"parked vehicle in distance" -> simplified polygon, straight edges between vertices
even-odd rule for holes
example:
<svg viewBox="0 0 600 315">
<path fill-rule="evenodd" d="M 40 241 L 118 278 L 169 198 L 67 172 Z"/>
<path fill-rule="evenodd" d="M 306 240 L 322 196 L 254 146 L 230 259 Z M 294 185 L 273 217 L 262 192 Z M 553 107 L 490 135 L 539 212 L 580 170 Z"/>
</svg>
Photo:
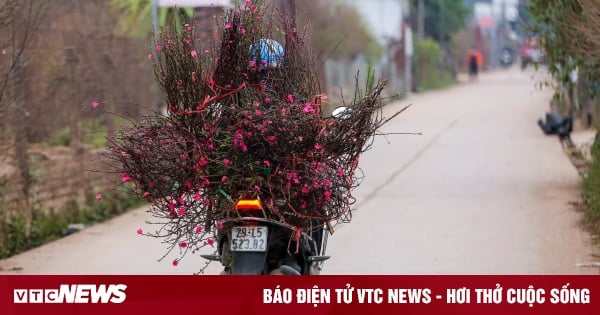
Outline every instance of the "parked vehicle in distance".
<svg viewBox="0 0 600 315">
<path fill-rule="evenodd" d="M 506 67 L 510 67 L 513 63 L 515 58 L 513 50 L 509 47 L 504 47 L 500 53 L 500 55 L 499 59 L 502 66 L 506 68 Z"/>
</svg>

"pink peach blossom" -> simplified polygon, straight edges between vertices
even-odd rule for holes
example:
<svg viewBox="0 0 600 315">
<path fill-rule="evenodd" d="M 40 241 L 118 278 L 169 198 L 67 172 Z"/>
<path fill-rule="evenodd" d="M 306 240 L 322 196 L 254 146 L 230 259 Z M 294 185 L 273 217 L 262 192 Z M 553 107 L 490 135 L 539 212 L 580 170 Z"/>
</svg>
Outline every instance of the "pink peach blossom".
<svg viewBox="0 0 600 315">
<path fill-rule="evenodd" d="M 315 111 L 311 103 L 306 103 L 303 108 L 303 111 L 306 113 L 314 113 Z"/>
<path fill-rule="evenodd" d="M 324 195 L 327 201 L 330 201 L 331 199 L 332 192 L 330 190 L 326 190 L 324 193 Z"/>
<path fill-rule="evenodd" d="M 303 192 L 301 193 L 307 194 L 311 191 L 310 190 L 308 186 L 306 185 L 304 185 L 301 191 Z"/>
<path fill-rule="evenodd" d="M 123 173 L 121 177 L 121 182 L 123 183 L 131 181 L 131 178 L 129 174 L 127 173 Z"/>
</svg>

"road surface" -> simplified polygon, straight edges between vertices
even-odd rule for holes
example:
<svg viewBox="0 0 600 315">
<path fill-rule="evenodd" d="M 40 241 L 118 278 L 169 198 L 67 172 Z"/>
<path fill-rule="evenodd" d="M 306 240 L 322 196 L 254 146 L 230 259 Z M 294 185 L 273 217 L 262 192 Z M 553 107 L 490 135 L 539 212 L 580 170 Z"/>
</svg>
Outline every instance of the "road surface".
<svg viewBox="0 0 600 315">
<path fill-rule="evenodd" d="M 580 200 L 579 178 L 576 171 L 562 151 L 557 138 L 543 136 L 535 122 L 548 108 L 551 90 L 537 91 L 532 80 L 533 73 L 512 69 L 482 74 L 478 82 L 463 83 L 450 89 L 416 95 L 387 107 L 384 111 L 391 113 L 409 104 L 410 109 L 386 126 L 386 132 L 422 132 L 421 136 L 397 135 L 376 138 L 373 149 L 362 157 L 361 166 L 367 176 L 355 195 L 358 200 L 352 223 L 338 226 L 328 245 L 328 252 L 333 258 L 325 264 L 324 274 L 597 274 L 598 268 L 575 267 L 579 263 L 589 263 L 598 257 L 591 238 L 580 225 L 582 214 L 572 205 Z M 187 256 L 176 268 L 171 265 L 174 255 L 158 262 L 165 249 L 158 240 L 136 235 L 137 228 L 150 229 L 143 222 L 148 218 L 142 208 L 52 243 L 0 262 L 1 273 L 44 274 L 193 274 L 205 263 L 197 256 Z M 221 267 L 214 262 L 205 271 L 209 274 L 219 273 Z"/>
</svg>

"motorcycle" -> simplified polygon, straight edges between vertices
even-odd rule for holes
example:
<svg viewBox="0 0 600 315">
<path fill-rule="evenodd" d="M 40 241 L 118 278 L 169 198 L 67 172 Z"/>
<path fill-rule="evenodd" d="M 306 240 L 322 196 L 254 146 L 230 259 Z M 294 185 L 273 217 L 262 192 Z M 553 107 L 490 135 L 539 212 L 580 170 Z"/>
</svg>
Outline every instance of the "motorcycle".
<svg viewBox="0 0 600 315">
<path fill-rule="evenodd" d="M 283 215 L 293 215 L 292 211 L 286 211 L 285 200 L 272 200 L 264 194 L 252 192 L 241 197 L 235 202 L 235 206 L 228 211 L 228 217 L 223 221 L 223 225 L 217 236 L 217 251 L 215 255 L 201 255 L 207 260 L 220 262 L 225 267 L 221 274 L 242 275 L 257 275 L 261 274 L 280 275 L 317 275 L 321 272 L 324 262 L 331 257 L 325 254 L 329 234 L 333 233 L 332 228 L 329 222 L 310 221 L 309 227 L 303 230 L 284 222 L 267 210 L 277 208 Z M 331 120 L 348 118 L 353 113 L 350 108 L 340 106 L 335 109 L 330 116 Z"/>
<path fill-rule="evenodd" d="M 579 174 L 584 174 L 585 171 L 588 165 L 588 161 L 585 157 L 581 150 L 573 141 L 570 135 L 573 130 L 573 118 L 569 116 L 566 117 L 554 112 L 550 112 L 546 114 L 546 120 L 540 119 L 538 120 L 538 124 L 542 131 L 547 135 L 558 135 L 563 150 L 570 160 L 573 165 L 577 170 Z"/>
<path fill-rule="evenodd" d="M 501 66 L 505 68 L 509 67 L 513 64 L 514 58 L 514 54 L 511 48 L 506 47 L 505 46 L 500 53 L 499 61 L 500 61 Z"/>
<path fill-rule="evenodd" d="M 570 138 L 570 134 L 573 129 L 573 119 L 570 117 L 564 117 L 558 113 L 552 112 L 546 113 L 546 120 L 540 119 L 538 121 L 539 126 L 546 135 L 558 135 L 561 140 L 568 138 Z"/>
</svg>

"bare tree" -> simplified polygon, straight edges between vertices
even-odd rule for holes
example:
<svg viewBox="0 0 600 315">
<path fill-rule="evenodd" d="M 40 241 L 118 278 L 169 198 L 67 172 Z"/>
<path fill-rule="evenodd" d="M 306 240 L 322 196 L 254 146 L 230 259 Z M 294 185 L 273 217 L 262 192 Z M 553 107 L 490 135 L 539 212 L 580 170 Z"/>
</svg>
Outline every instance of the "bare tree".
<svg viewBox="0 0 600 315">
<path fill-rule="evenodd" d="M 1 116 L 6 109 L 6 100 L 7 91 L 11 78 L 11 74 L 21 61 L 23 62 L 24 53 L 30 44 L 33 35 L 38 29 L 48 2 L 41 0 L 0 0 L 0 33 L 3 34 L 0 38 L 0 114 Z"/>
<path fill-rule="evenodd" d="M 570 42 L 574 53 L 587 58 L 591 58 L 595 60 L 600 60 L 600 2 L 593 0 L 577 0 L 579 10 L 575 10 L 572 6 L 565 10 L 565 19 L 559 24 L 559 28 L 567 36 L 576 36 L 577 40 Z"/>
<path fill-rule="evenodd" d="M 1 0 L 0 5 L 0 53 L 0 117 L 7 117 L 8 121 L 1 122 L 0 129 L 8 129 L 9 139 L 13 146 L 15 163 L 18 170 L 20 189 L 22 195 L 20 207 L 26 219 L 26 232 L 28 236 L 32 218 L 32 211 L 29 201 L 29 192 L 31 184 L 30 168 L 27 153 L 27 140 L 24 119 L 26 111 L 23 103 L 25 86 L 25 81 L 23 77 L 24 69 L 26 65 L 25 54 L 34 34 L 38 31 L 48 1 L 36 0 Z M 11 126 L 4 126 L 9 120 Z"/>
</svg>

